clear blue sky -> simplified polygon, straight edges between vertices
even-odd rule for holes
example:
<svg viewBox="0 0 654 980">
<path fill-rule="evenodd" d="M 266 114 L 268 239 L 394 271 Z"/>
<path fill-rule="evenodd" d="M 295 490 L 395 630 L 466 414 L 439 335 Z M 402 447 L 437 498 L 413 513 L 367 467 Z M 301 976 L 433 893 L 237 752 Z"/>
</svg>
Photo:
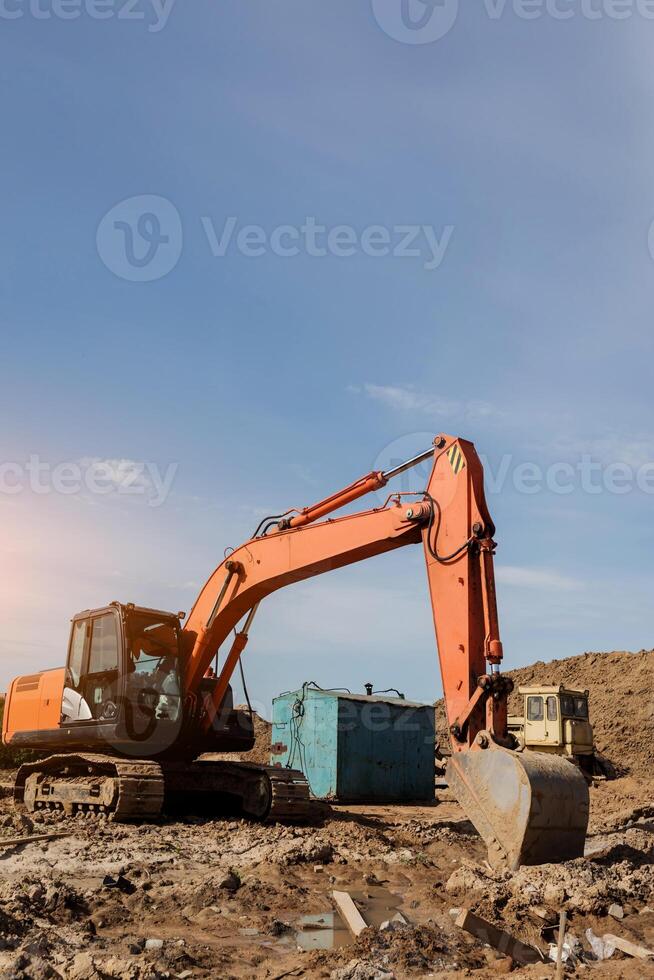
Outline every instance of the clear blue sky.
<svg viewBox="0 0 654 980">
<path fill-rule="evenodd" d="M 499 601 L 507 667 L 584 651 L 652 647 L 652 388 L 654 269 L 647 238 L 654 211 L 652 112 L 654 23 L 635 13 L 620 22 L 604 12 L 591 21 L 571 2 L 572 18 L 526 20 L 508 6 L 463 4 L 449 33 L 429 44 L 397 41 L 401 0 L 341 0 L 177 1 L 162 25 L 151 2 L 140 0 L 141 20 L 118 18 L 125 0 L 110 0 L 107 19 L 96 19 L 83 4 L 76 19 L 36 16 L 26 1 L 4 0 L 0 21 L 2 232 L 0 239 L 2 461 L 21 468 L 32 455 L 45 465 L 123 459 L 176 468 L 171 492 L 157 508 L 149 495 L 36 492 L 0 492 L 3 632 L 0 687 L 14 674 L 63 663 L 70 615 L 115 598 L 174 609 L 188 608 L 209 571 L 269 513 L 318 499 L 389 458 L 422 449 L 429 433 L 452 432 L 473 439 L 495 473 L 507 453 L 507 476 L 488 498 L 498 529 Z M 421 554 L 413 548 L 271 596 L 261 611 L 246 657 L 251 694 L 267 711 L 273 695 L 311 678 L 324 685 L 399 687 L 414 698 L 436 698 L 439 684 Z M 231 243 L 224 256 L 213 255 L 208 227 L 219 237 L 228 218 L 272 232 L 287 225 L 300 237 L 299 254 L 283 256 L 268 243 L 258 258 Z M 161 223 L 172 268 L 147 279 L 147 221 L 132 264 L 119 254 L 137 205 L 119 203 L 142 195 Z M 601 493 L 587 492 L 577 471 L 569 492 L 522 492 L 520 464 L 549 467 L 586 458 L 596 464 Z M 311 255 L 299 231 L 308 218 L 357 239 L 352 254 Z M 420 256 L 394 255 L 399 225 L 429 228 L 446 246 L 435 269 L 424 237 L 416 238 Z M 389 238 L 391 255 L 365 254 L 360 242 L 373 225 Z M 628 493 L 606 489 L 616 475 L 614 463 L 631 466 Z M 409 0 L 415 24 L 444 12 Z M 4 471 L 7 485 L 21 481 L 16 468 Z"/>
</svg>

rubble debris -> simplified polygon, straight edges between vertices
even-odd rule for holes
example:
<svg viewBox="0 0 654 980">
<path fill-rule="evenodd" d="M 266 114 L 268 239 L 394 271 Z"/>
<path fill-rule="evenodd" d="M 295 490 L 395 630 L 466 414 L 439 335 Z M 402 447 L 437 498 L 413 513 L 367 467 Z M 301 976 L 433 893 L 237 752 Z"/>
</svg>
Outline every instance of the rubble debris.
<svg viewBox="0 0 654 980">
<path fill-rule="evenodd" d="M 564 958 L 565 934 L 567 919 L 567 912 L 563 909 L 560 914 L 558 933 L 558 941 L 556 947 L 551 946 L 549 952 L 550 959 L 554 960 L 556 964 L 556 980 L 561 980 L 563 972 L 563 963 L 569 959 L 571 954 L 571 950 L 569 946 L 565 950 L 565 961 Z"/>
<path fill-rule="evenodd" d="M 605 933 L 602 938 L 604 942 L 610 944 L 630 956 L 642 959 L 649 959 L 654 958 L 654 951 L 634 943 L 624 938 L 610 933 Z"/>
<path fill-rule="evenodd" d="M 498 928 L 466 908 L 462 908 L 456 918 L 455 925 L 469 933 L 482 942 L 493 947 L 522 965 L 544 962 L 544 957 L 540 950 L 517 939 L 504 930 Z"/>
<path fill-rule="evenodd" d="M 330 980 L 395 980 L 394 974 L 370 962 L 361 960 L 353 959 L 343 968 L 332 971 L 330 975 Z"/>
<path fill-rule="evenodd" d="M 332 897 L 337 908 L 346 925 L 353 935 L 357 937 L 368 927 L 351 896 L 346 892 L 335 890 L 332 893 Z"/>
<path fill-rule="evenodd" d="M 616 919 L 620 920 L 624 918 L 624 911 L 622 906 L 617 903 L 612 903 L 608 909 L 608 915 Z"/>
<path fill-rule="evenodd" d="M 602 961 L 611 957 L 615 951 L 616 947 L 610 941 L 606 941 L 605 937 L 596 936 L 591 928 L 587 928 L 585 935 L 587 940 L 591 948 L 593 955 L 597 960 Z"/>
<path fill-rule="evenodd" d="M 0 846 L 5 847 L 15 847 L 33 843 L 43 842 L 71 836 L 72 832 L 62 832 L 25 836 L 14 838 L 0 838 Z"/>
</svg>

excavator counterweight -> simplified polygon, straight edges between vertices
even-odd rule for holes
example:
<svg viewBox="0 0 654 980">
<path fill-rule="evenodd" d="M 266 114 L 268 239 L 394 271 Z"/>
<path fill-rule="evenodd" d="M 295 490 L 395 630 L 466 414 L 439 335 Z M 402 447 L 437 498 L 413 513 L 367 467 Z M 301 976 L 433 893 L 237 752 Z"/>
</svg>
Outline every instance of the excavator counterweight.
<svg viewBox="0 0 654 980">
<path fill-rule="evenodd" d="M 230 679 L 246 647 L 258 605 L 273 592 L 302 580 L 409 545 L 423 546 L 452 748 L 447 780 L 488 847 L 491 863 L 513 868 L 521 864 L 559 861 L 582 855 L 588 818 L 588 791 L 583 777 L 568 759 L 522 751 L 507 727 L 507 701 L 512 685 L 500 672 L 503 653 L 499 632 L 493 564 L 495 528 L 485 502 L 482 466 L 472 443 L 442 434 L 429 450 L 386 473 L 374 471 L 314 505 L 265 519 L 252 537 L 221 562 L 201 590 L 183 627 L 179 615 L 117 603 L 74 616 L 66 668 L 14 679 L 9 692 L 3 720 L 3 742 L 57 753 L 48 759 L 23 767 L 18 773 L 15 798 L 32 808 L 56 807 L 72 813 L 80 809 L 99 810 L 119 820 L 156 815 L 172 793 L 179 800 L 220 793 L 239 800 L 245 813 L 259 819 L 311 818 L 312 809 L 306 780 L 301 772 L 235 762 L 206 764 L 203 753 L 245 750 L 252 745 L 251 731 L 232 707 Z M 391 494 L 383 506 L 335 518 L 328 515 L 383 486 L 394 476 L 428 458 L 434 459 L 427 487 L 423 492 Z M 231 644 L 216 678 L 211 662 L 231 635 Z"/>
</svg>

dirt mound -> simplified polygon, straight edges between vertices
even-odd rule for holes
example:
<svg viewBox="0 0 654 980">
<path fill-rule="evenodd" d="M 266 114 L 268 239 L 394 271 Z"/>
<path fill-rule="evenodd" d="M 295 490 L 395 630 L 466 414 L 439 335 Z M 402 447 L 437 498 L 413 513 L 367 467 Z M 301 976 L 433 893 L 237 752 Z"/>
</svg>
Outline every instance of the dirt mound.
<svg viewBox="0 0 654 980">
<path fill-rule="evenodd" d="M 241 754 L 242 760 L 254 763 L 268 765 L 270 761 L 271 738 L 272 724 L 253 711 L 252 714 L 255 736 L 255 746 L 250 752 Z M 239 705 L 237 709 L 246 711 L 248 710 L 246 705 Z"/>
<path fill-rule="evenodd" d="M 207 753 L 203 756 L 208 760 L 244 761 L 260 765 L 270 765 L 270 757 L 272 724 L 252 710 L 252 717 L 255 736 L 255 744 L 252 750 L 248 752 L 232 753 Z M 236 705 L 237 710 L 249 713 L 248 705 Z"/>
<path fill-rule="evenodd" d="M 616 765 L 633 775 L 646 776 L 651 773 L 651 748 L 648 735 L 654 724 L 654 651 L 591 653 L 547 663 L 541 662 L 509 672 L 516 685 L 516 690 L 510 699 L 510 710 L 518 712 L 521 708 L 517 687 L 522 685 L 567 683 L 567 685 L 590 691 L 590 718 L 593 725 L 597 750 Z"/>
<path fill-rule="evenodd" d="M 565 659 L 541 662 L 506 673 L 514 680 L 516 689 L 510 699 L 509 710 L 514 713 L 522 713 L 522 703 L 517 691 L 518 686 L 563 684 L 590 691 L 590 716 L 594 731 L 597 750 L 619 769 L 632 775 L 647 777 L 651 771 L 651 749 L 647 733 L 651 732 L 654 724 L 654 651 L 589 653 Z M 436 706 L 436 723 L 441 743 L 447 743 L 447 730 L 443 702 L 439 701 Z"/>
</svg>

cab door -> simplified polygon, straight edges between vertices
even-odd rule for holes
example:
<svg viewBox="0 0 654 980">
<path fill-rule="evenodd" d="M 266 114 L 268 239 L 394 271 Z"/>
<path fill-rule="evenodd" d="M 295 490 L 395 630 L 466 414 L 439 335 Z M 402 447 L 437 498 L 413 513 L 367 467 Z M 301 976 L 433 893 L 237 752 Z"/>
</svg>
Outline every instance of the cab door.
<svg viewBox="0 0 654 980">
<path fill-rule="evenodd" d="M 536 744 L 541 744 L 546 741 L 545 708 L 544 699 L 542 695 L 527 695 L 525 726 L 525 741 L 527 745 Z"/>
<path fill-rule="evenodd" d="M 81 721 L 88 721 L 93 717 L 85 700 L 82 687 L 82 682 L 87 658 L 88 642 L 90 635 L 90 617 L 83 617 L 72 621 L 61 708 L 61 725 L 67 725 Z"/>
<path fill-rule="evenodd" d="M 122 646 L 120 624 L 116 610 L 102 610 L 73 620 L 62 703 L 62 723 L 66 725 L 78 723 L 115 722 L 118 716 L 120 669 Z"/>
<path fill-rule="evenodd" d="M 527 699 L 526 722 L 526 744 L 533 744 L 542 747 L 555 747 L 559 745 L 561 740 L 560 727 L 560 722 L 557 697 L 553 695 L 528 695 Z"/>
</svg>

